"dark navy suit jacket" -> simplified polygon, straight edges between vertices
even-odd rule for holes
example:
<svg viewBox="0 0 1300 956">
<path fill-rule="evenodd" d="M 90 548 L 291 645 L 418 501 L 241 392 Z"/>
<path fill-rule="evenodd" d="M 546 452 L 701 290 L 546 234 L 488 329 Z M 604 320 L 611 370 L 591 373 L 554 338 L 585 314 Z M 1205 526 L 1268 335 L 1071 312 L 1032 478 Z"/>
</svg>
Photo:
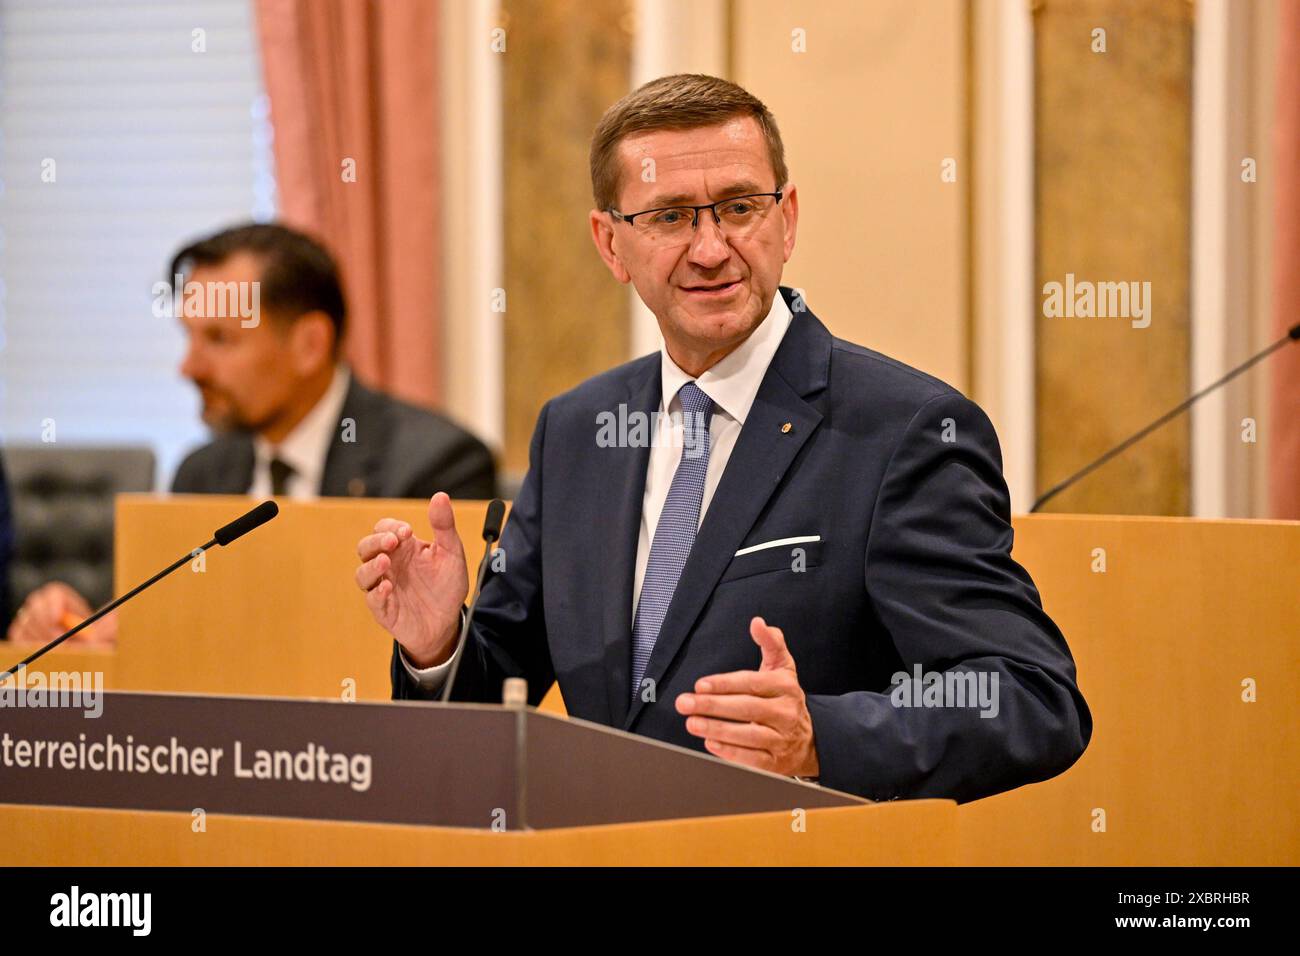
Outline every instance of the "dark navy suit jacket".
<svg viewBox="0 0 1300 956">
<path fill-rule="evenodd" d="M 673 701 L 704 675 L 758 667 L 762 656 L 747 626 L 754 614 L 783 629 L 811 715 L 822 785 L 876 799 L 946 797 L 967 801 L 1059 774 L 1081 755 L 1091 735 L 1091 720 L 1064 637 L 1045 612 L 1029 574 L 1010 557 L 1013 536 L 998 440 L 982 409 L 942 382 L 876 352 L 834 338 L 791 290 L 781 287 L 794 318 L 765 375 L 698 533 L 647 667 L 656 699 L 633 698 L 630 686 L 633 580 L 649 447 L 599 447 L 598 416 L 623 406 L 653 416 L 660 404 L 660 355 L 649 355 L 598 376 L 544 405 L 531 443 L 530 467 L 501 538 L 506 570 L 488 573 L 452 699 L 499 702 L 504 677 L 524 676 L 534 705 L 558 679 L 569 714 L 703 752 L 703 740 L 689 733 Z M 965 670 L 997 677 L 998 716 L 982 718 L 980 707 L 896 707 L 893 674 Z M 802 545 L 804 570 L 789 546 L 735 554 L 751 545 L 814 534 L 822 540 Z M 400 664 L 393 646 L 393 697 L 426 697 Z"/>
</svg>

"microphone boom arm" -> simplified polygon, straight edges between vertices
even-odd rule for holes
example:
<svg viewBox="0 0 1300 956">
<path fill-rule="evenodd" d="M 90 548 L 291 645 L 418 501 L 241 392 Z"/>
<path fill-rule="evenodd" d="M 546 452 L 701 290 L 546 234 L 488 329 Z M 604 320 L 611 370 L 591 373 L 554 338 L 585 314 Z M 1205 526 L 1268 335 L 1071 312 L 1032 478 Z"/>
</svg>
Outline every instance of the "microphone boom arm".
<svg viewBox="0 0 1300 956">
<path fill-rule="evenodd" d="M 1217 380 L 1189 397 L 1079 471 L 1055 485 L 1035 501 L 1029 512 L 1034 513 L 1044 504 L 1166 423 L 1180 414 L 1204 396 L 1219 388 L 1291 341 L 1300 341 L 1300 323 L 1291 327 L 1287 333 L 1268 347 Z"/>
</svg>

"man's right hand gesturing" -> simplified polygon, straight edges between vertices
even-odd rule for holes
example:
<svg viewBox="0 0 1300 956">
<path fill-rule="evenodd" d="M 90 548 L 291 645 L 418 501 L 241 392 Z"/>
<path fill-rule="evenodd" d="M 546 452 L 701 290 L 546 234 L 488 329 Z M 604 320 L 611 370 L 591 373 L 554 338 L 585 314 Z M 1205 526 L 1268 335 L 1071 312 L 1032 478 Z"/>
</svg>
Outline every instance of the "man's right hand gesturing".
<svg viewBox="0 0 1300 956">
<path fill-rule="evenodd" d="M 374 532 L 361 539 L 356 550 L 362 562 L 355 575 L 375 620 L 398 641 L 412 665 L 422 669 L 446 662 L 453 654 L 460 629 L 460 610 L 468 593 L 469 582 L 465 556 L 455 526 L 450 496 L 440 491 L 429 500 L 428 517 L 435 538 L 432 544 L 418 539 L 407 522 L 386 518 L 375 524 Z"/>
</svg>

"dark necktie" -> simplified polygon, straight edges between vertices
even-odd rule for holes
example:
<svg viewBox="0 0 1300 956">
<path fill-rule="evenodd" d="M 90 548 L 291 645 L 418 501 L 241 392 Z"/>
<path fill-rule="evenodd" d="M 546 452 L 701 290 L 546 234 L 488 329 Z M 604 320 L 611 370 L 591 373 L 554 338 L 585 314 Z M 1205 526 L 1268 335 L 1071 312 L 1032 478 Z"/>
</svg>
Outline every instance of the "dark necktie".
<svg viewBox="0 0 1300 956">
<path fill-rule="evenodd" d="M 272 457 L 269 467 L 271 480 L 272 496 L 283 496 L 287 494 L 287 484 L 289 479 L 294 473 L 294 468 L 277 457 Z"/>
<path fill-rule="evenodd" d="M 632 696 L 637 695 L 655 643 L 696 536 L 710 453 L 710 422 L 714 409 L 713 401 L 691 381 L 680 387 L 684 437 L 682 458 L 675 472 L 654 533 L 636 612 L 633 631 Z"/>
</svg>

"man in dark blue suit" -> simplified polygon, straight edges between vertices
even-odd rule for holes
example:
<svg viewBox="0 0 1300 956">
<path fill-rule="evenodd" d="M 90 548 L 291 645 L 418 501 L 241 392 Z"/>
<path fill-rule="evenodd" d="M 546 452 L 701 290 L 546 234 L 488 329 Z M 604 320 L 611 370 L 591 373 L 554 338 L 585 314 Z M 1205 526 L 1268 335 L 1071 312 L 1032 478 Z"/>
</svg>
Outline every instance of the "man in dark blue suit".
<svg viewBox="0 0 1300 956">
<path fill-rule="evenodd" d="M 592 142 L 592 239 L 616 279 L 633 283 L 661 326 L 664 349 L 591 379 L 544 405 L 532 440 L 528 472 L 501 539 L 506 564 L 489 572 L 453 689 L 455 700 L 499 700 L 504 678 L 524 677 L 535 705 L 558 679 L 569 714 L 870 798 L 943 797 L 970 800 L 1058 774 L 1080 757 L 1092 723 L 1064 637 L 1043 610 L 1031 577 L 1010 557 L 1012 530 L 997 438 L 984 412 L 948 385 L 876 352 L 836 339 L 779 276 L 794 247 L 799 207 L 772 115 L 745 90 L 713 77 L 675 76 L 653 81 L 610 108 Z M 448 497 L 440 492 L 428 505 L 434 542 L 423 542 L 406 523 L 384 518 L 359 544 L 357 580 L 376 619 L 394 636 L 393 697 L 432 698 L 443 684 L 455 649 L 469 580 Z"/>
</svg>

